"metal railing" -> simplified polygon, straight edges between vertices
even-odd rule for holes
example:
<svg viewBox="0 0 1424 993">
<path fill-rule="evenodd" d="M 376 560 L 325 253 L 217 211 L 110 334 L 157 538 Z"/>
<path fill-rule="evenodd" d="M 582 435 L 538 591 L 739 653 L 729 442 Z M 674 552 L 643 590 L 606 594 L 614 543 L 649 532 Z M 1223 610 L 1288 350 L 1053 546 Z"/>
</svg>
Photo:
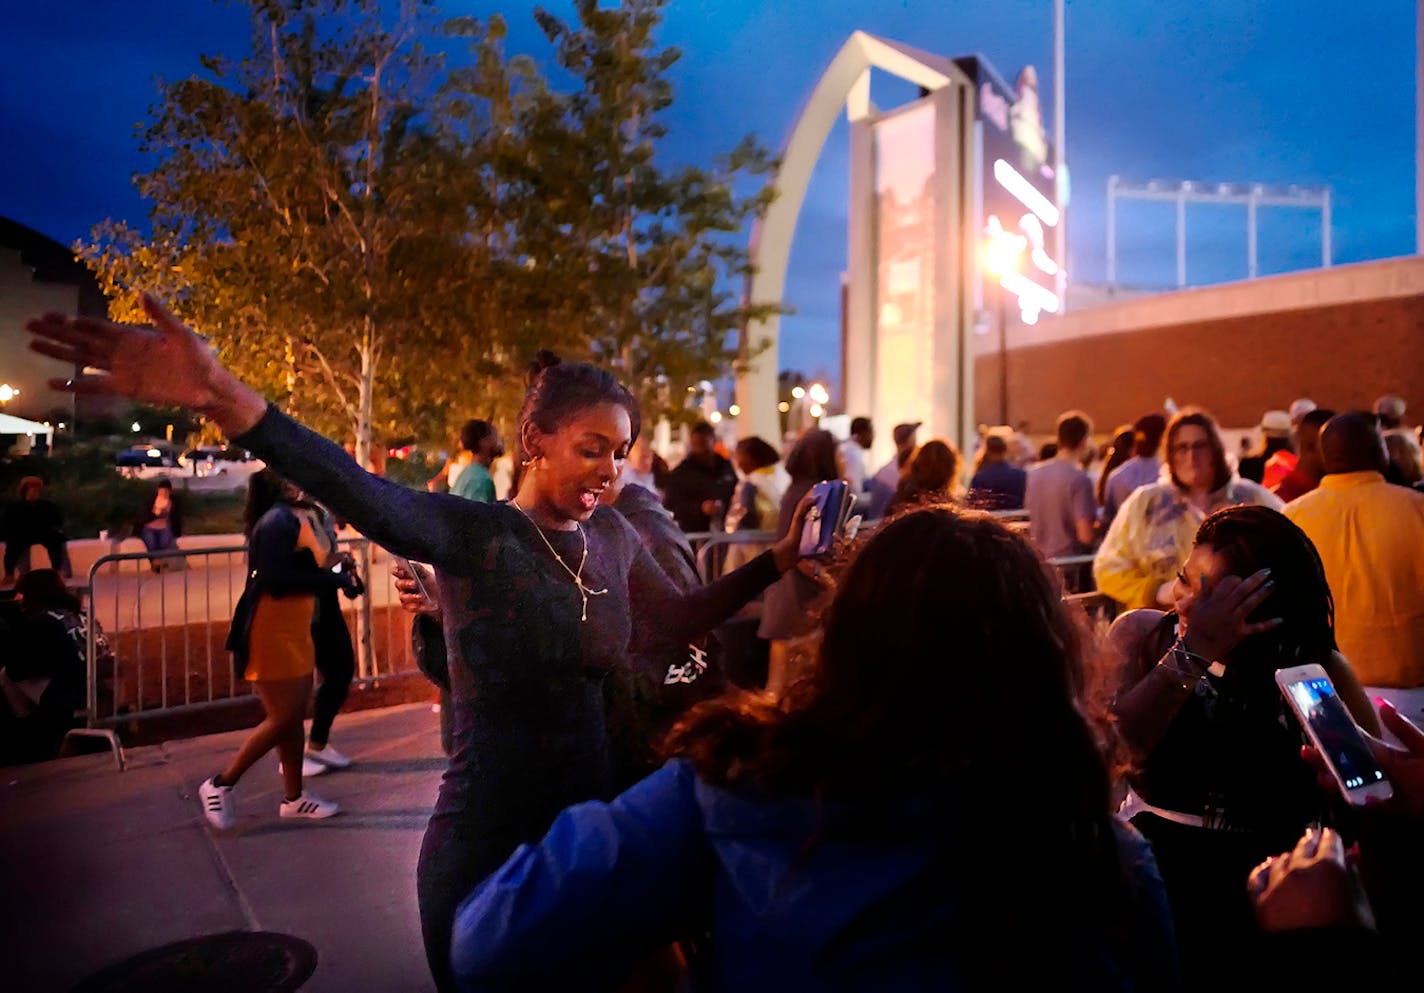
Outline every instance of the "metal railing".
<svg viewBox="0 0 1424 993">
<path fill-rule="evenodd" d="M 76 734 L 106 735 L 119 723 L 241 705 L 252 695 L 250 685 L 236 675 L 225 642 L 233 612 L 246 582 L 246 545 L 234 545 L 101 555 L 89 569 L 87 596 L 86 664 L 87 682 L 83 727 Z M 373 682 L 397 672 L 414 671 L 408 635 L 388 568 L 373 569 L 377 557 L 368 538 L 339 538 L 337 546 L 355 557 L 367 590 L 351 601 L 342 596 L 343 616 L 352 615 L 358 679 Z M 383 640 L 377 630 L 374 606 L 382 607 Z"/>
<path fill-rule="evenodd" d="M 70 733 L 108 738 L 121 769 L 124 755 L 112 729 L 125 722 L 242 705 L 252 696 L 250 685 L 236 675 L 225 642 L 231 618 L 246 581 L 246 545 L 233 544 L 214 547 L 106 554 L 95 561 L 89 571 L 87 588 L 75 584 L 71 588 L 87 597 L 86 663 L 87 685 L 82 727 Z M 341 538 L 337 545 L 356 556 L 367 590 L 342 610 L 353 615 L 358 679 L 374 682 L 387 675 L 417 671 L 406 623 L 388 566 L 390 557 L 366 538 Z M 777 538 L 771 531 L 697 532 L 687 536 L 696 551 L 698 571 L 706 582 L 718 577 L 731 547 L 771 545 Z M 1096 621 L 1110 620 L 1117 606 L 1100 592 L 1086 592 L 1069 595 L 1066 600 L 1082 605 Z M 1059 569 L 1081 569 L 1093 560 L 1091 554 L 1048 560 Z M 384 608 L 378 633 L 373 607 Z"/>
<path fill-rule="evenodd" d="M 763 545 L 768 546 L 777 540 L 777 533 L 768 531 L 738 531 L 729 533 L 721 532 L 695 532 L 686 535 L 697 556 L 698 571 L 705 582 L 710 582 L 722 574 L 718 552 L 730 546 L 745 545 Z M 1063 573 L 1090 567 L 1095 557 L 1092 553 L 1051 558 L 1046 561 Z M 868 533 L 876 525 L 872 524 L 862 526 L 862 534 Z"/>
</svg>

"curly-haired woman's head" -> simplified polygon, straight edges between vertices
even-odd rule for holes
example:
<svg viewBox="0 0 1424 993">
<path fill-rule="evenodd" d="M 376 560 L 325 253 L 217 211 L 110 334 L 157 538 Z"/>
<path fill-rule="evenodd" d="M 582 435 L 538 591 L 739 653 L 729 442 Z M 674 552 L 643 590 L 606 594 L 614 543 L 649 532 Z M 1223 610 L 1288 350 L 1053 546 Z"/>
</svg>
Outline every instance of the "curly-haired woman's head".
<svg viewBox="0 0 1424 993">
<path fill-rule="evenodd" d="M 748 701 L 709 704 L 702 718 L 694 713 L 674 736 L 706 777 L 725 783 L 740 779 L 771 788 L 859 790 L 908 781 L 970 783 L 1022 775 L 1032 778 L 1044 797 L 1061 790 L 1067 769 L 1075 802 L 1107 810 L 1106 771 L 1096 738 L 1078 703 L 1085 683 L 1079 625 L 1062 600 L 1058 581 L 1027 542 L 989 516 L 939 507 L 910 512 L 881 526 L 850 560 L 824 617 L 819 656 L 808 675 L 772 713 L 749 712 L 743 730 L 759 729 L 753 738 L 707 732 L 710 726 L 728 727 L 725 709 Z M 1016 727 L 1012 736 L 1003 733 L 1006 718 Z"/>
<path fill-rule="evenodd" d="M 852 830 L 903 845 L 905 799 L 930 812 L 943 843 L 944 879 L 977 911 L 971 921 L 956 921 L 954 937 L 978 948 L 972 986 L 1004 989 L 1028 975 L 1033 987 L 1063 980 L 1063 969 L 1084 933 L 1126 942 L 1129 896 L 1112 821 L 1109 777 L 1100 742 L 1080 703 L 1086 681 L 1079 621 L 1062 601 L 1059 581 L 1029 544 L 988 515 L 930 506 L 883 523 L 849 562 L 824 618 L 820 649 L 808 672 L 781 700 L 741 692 L 696 706 L 671 733 L 669 751 L 688 757 L 704 781 L 754 796 L 819 798 L 821 810 L 854 810 L 854 827 L 824 825 L 825 832 Z M 1030 941 L 1045 957 L 1027 967 L 1013 958 Z M 820 840 L 819 827 L 804 844 L 813 848 Z"/>
<path fill-rule="evenodd" d="M 632 394 L 607 371 L 586 363 L 563 363 L 552 352 L 542 351 L 531 366 L 528 390 L 519 416 L 520 466 L 518 489 L 520 507 L 529 504 L 549 520 L 580 521 L 590 518 L 602 493 L 618 475 L 641 426 L 640 407 Z"/>
</svg>

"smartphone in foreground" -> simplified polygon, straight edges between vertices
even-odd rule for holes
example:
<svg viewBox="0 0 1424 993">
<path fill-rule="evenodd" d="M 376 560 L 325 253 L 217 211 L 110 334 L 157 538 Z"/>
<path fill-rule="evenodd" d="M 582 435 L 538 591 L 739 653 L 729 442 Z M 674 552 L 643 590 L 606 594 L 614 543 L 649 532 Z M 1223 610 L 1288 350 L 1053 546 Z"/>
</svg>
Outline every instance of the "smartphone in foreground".
<svg viewBox="0 0 1424 993">
<path fill-rule="evenodd" d="M 802 558 L 823 558 L 831 552 L 835 538 L 844 528 L 852 500 L 848 485 L 843 480 L 830 480 L 815 484 L 811 491 L 816 503 L 807 511 L 803 524 L 799 549 Z"/>
<path fill-rule="evenodd" d="M 403 557 L 393 556 L 394 560 L 402 565 L 412 576 L 420 595 L 430 604 L 434 606 L 436 602 L 430 593 L 423 579 L 424 572 L 428 567 Z"/>
<path fill-rule="evenodd" d="M 1277 683 L 1315 747 L 1319 751 L 1348 802 L 1355 805 L 1362 805 L 1371 797 L 1383 800 L 1392 797 L 1392 787 L 1334 688 L 1325 670 L 1319 664 L 1280 669 L 1276 674 Z"/>
</svg>

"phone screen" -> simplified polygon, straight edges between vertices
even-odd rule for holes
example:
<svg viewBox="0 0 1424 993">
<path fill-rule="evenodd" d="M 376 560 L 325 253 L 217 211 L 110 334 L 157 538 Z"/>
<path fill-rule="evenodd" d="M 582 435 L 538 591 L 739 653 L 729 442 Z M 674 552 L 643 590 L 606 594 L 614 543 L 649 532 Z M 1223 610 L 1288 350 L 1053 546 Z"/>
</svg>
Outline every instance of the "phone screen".
<svg viewBox="0 0 1424 993">
<path fill-rule="evenodd" d="M 1327 677 L 1291 682 L 1288 689 L 1299 713 L 1303 715 L 1320 747 L 1322 753 L 1335 769 L 1348 790 L 1355 790 L 1383 781 L 1385 776 Z"/>
</svg>

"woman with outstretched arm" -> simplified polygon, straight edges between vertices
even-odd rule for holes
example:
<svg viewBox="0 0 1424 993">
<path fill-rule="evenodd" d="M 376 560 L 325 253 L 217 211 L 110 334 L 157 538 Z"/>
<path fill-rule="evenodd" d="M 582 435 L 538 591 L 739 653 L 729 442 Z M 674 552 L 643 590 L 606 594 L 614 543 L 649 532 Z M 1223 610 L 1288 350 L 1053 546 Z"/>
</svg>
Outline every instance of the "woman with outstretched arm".
<svg viewBox="0 0 1424 993">
<path fill-rule="evenodd" d="M 720 623 L 796 563 L 800 527 L 794 526 L 771 550 L 715 583 L 684 595 L 669 583 L 625 521 L 597 499 L 626 459 L 636 401 L 610 374 L 587 364 L 544 364 L 531 383 L 518 423 L 526 470 L 516 497 L 505 504 L 477 504 L 454 496 L 413 491 L 365 472 L 338 446 L 283 415 L 221 365 L 208 345 L 150 296 L 143 297 L 151 330 L 52 313 L 29 323 L 33 349 L 77 368 L 96 370 L 55 387 L 187 408 L 213 419 L 226 434 L 391 552 L 436 566 L 445 637 L 450 648 L 455 745 L 422 847 L 417 883 L 427 955 L 439 990 L 453 989 L 448 952 L 454 909 L 472 886 L 503 862 L 519 843 L 538 839 L 564 806 L 610 794 L 612 768 L 606 706 L 631 679 L 627 654 L 633 612 L 671 635 L 693 637 Z"/>
</svg>

